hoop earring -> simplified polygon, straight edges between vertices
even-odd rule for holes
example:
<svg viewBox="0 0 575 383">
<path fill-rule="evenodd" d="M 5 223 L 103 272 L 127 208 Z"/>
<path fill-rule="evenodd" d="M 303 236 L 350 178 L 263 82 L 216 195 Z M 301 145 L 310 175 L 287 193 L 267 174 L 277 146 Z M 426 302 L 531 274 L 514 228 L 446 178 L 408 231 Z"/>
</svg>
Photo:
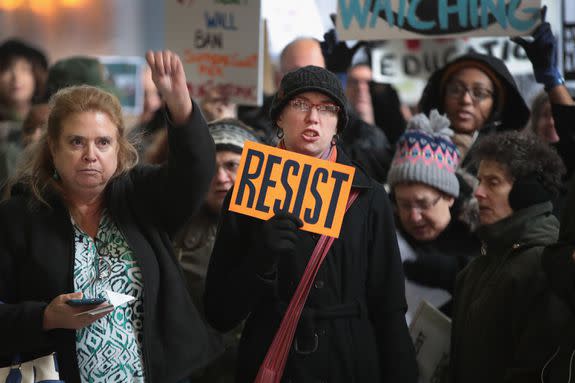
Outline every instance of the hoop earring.
<svg viewBox="0 0 575 383">
<path fill-rule="evenodd" d="M 335 134 L 332 138 L 331 142 L 331 146 L 332 146 L 336 145 L 339 139 L 339 135 L 337 134 Z"/>
<path fill-rule="evenodd" d="M 284 136 L 284 133 L 283 129 L 282 129 L 278 127 L 276 131 L 276 134 L 277 138 L 281 140 Z"/>
</svg>

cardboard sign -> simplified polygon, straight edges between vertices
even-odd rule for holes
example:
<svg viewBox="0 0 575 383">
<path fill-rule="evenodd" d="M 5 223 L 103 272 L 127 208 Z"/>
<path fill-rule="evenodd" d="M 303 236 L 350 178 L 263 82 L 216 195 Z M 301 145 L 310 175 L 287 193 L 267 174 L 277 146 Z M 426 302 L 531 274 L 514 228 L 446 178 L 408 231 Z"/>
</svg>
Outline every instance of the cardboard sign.
<svg viewBox="0 0 575 383">
<path fill-rule="evenodd" d="M 529 34 L 536 26 L 539 19 L 540 0 L 338 0 L 338 8 L 336 25 L 339 38 L 346 40 L 377 40 L 480 36 L 508 36 Z"/>
<path fill-rule="evenodd" d="M 299 217 L 305 223 L 301 229 L 338 238 L 355 171 L 352 167 L 300 154 L 253 142 L 245 142 L 230 203 L 230 210 L 239 213 L 266 220 L 280 212 L 289 212 Z"/>
<path fill-rule="evenodd" d="M 200 100 L 215 89 L 220 95 L 235 103 L 249 105 L 262 105 L 263 39 L 260 0 L 166 0 L 165 31 L 166 47 L 178 53 L 182 58 L 192 97 Z"/>
<path fill-rule="evenodd" d="M 529 74 L 534 70 L 522 47 L 512 42 L 506 37 L 455 39 L 398 40 L 386 42 L 372 49 L 371 57 L 373 78 L 374 82 L 389 83 L 394 84 L 400 93 L 403 102 L 414 104 L 418 102 L 429 77 L 432 73 L 460 55 L 473 51 L 501 59 L 513 75 Z"/>
<path fill-rule="evenodd" d="M 451 320 L 426 301 L 422 301 L 409 328 L 411 337 L 414 344 L 419 373 L 419 382 L 431 383 L 444 381 L 444 377 L 449 367 Z"/>
</svg>

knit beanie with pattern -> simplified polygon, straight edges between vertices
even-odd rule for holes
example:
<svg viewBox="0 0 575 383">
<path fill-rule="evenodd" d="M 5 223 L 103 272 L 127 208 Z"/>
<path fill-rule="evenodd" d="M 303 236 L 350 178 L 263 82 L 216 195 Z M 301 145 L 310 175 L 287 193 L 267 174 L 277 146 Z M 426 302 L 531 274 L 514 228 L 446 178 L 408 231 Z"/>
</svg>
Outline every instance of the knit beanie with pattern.
<svg viewBox="0 0 575 383">
<path fill-rule="evenodd" d="M 409 121 L 406 131 L 398 140 L 395 154 L 388 175 L 388 183 L 393 188 L 396 184 L 418 182 L 433 187 L 453 197 L 459 197 L 459 183 L 455 174 L 460 158 L 458 150 L 451 140 L 453 132 L 449 127 L 450 123 L 446 117 L 439 114 L 437 110 L 432 110 L 429 118 L 424 114 L 418 114 Z"/>
<path fill-rule="evenodd" d="M 274 97 L 270 110 L 270 114 L 271 120 L 275 123 L 283 109 L 291 99 L 301 93 L 314 91 L 322 93 L 330 97 L 334 103 L 340 107 L 338 119 L 338 132 L 341 132 L 346 126 L 348 119 L 348 113 L 347 100 L 341 82 L 337 76 L 326 69 L 315 66 L 306 66 L 287 73 L 282 79 L 278 90 Z"/>
<path fill-rule="evenodd" d="M 242 152 L 245 141 L 260 142 L 252 129 L 239 120 L 231 118 L 226 118 L 224 119 L 216 120 L 209 123 L 208 124 L 209 131 L 215 143 L 216 151 L 230 151 L 238 153 Z"/>
</svg>

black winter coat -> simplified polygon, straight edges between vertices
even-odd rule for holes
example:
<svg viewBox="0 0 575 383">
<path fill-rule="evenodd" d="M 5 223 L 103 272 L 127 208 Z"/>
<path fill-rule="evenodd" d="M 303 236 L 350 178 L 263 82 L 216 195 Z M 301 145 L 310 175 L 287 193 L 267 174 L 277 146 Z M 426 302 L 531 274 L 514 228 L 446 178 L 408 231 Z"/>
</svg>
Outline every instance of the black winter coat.
<svg viewBox="0 0 575 383">
<path fill-rule="evenodd" d="M 553 350 L 549 335 L 554 326 L 549 292 L 541 264 L 541 257 L 544 247 L 555 242 L 558 234 L 558 221 L 551 213 L 552 206 L 550 201 L 519 210 L 509 217 L 491 225 L 481 227 L 477 232 L 484 243 L 483 254 L 477 257 L 458 275 L 454 300 L 451 346 L 450 382 L 457 383 L 539 382 L 539 375 L 543 365 Z"/>
<path fill-rule="evenodd" d="M 575 119 L 575 105 L 566 105 L 552 104 L 552 113 L 556 128 L 560 141 L 553 145 L 562 159 L 566 167 L 567 172 L 565 178 L 569 180 L 575 171 L 575 155 L 573 155 L 573 148 L 575 144 L 575 127 L 574 123 Z"/>
<path fill-rule="evenodd" d="M 404 317 L 406 309 L 403 272 L 397 245 L 392 211 L 388 197 L 383 187 L 367 177 L 361 169 L 357 168 L 352 187 L 360 189 L 360 195 L 345 215 L 339 239 L 336 239 L 317 275 L 304 308 L 288 358 L 282 382 L 306 383 L 311 382 L 349 383 L 378 382 L 415 382 L 417 375 L 414 351 Z M 319 236 L 299 230 L 295 254 L 280 258 L 275 279 L 265 279 L 257 275 L 253 268 L 250 253 L 258 238 L 262 221 L 228 211 L 229 195 L 225 203 L 214 250 L 209 265 L 204 300 L 207 319 L 213 327 L 221 331 L 228 331 L 247 318 L 240 345 L 236 382 L 252 383 L 277 330 L 285 308 L 289 303 Z M 345 154 L 339 150 L 337 162 L 352 165 Z"/>
<path fill-rule="evenodd" d="M 556 310 L 554 316 L 556 320 L 563 320 L 563 324 L 556 326 L 556 332 L 552 334 L 556 349 L 542 372 L 543 383 L 556 383 L 567 382 L 569 377 L 575 370 L 575 361 L 573 357 L 575 353 L 575 261 L 572 256 L 575 251 L 575 178 L 571 185 L 563 215 L 559 236 L 557 243 L 547 247 L 543 255 L 543 266 L 551 289 L 558 302 L 555 306 Z"/>
<path fill-rule="evenodd" d="M 209 348 L 206 329 L 187 291 L 180 267 L 174 256 L 169 236 L 199 207 L 214 172 L 215 147 L 198 106 L 194 104 L 194 111 L 188 125 L 169 128 L 170 157 L 168 163 L 162 167 L 138 166 L 125 175 L 111 181 L 106 190 L 106 202 L 108 210 L 133 251 L 143 276 L 144 286 L 144 315 L 143 350 L 146 382 L 176 382 L 189 375 L 193 370 L 206 364 L 213 355 Z M 6 304 L 0 305 L 0 357 L 5 364 L 17 352 L 30 357 L 56 351 L 62 379 L 69 383 L 80 382 L 76 356 L 75 331 L 62 329 L 47 331 L 42 330 L 43 314 L 48 303 L 58 295 L 74 291 L 73 277 L 74 257 L 74 233 L 68 210 L 58 198 L 48 196 L 52 209 L 38 203 L 31 208 L 29 195 L 23 194 L 0 203 L 0 300 Z"/>
</svg>

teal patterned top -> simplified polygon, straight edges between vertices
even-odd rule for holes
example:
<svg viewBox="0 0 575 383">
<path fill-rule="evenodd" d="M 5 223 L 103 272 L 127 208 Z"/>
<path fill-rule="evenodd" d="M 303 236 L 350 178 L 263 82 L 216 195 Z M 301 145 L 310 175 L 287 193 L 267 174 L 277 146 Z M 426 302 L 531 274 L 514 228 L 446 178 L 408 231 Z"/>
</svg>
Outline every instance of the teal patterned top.
<svg viewBox="0 0 575 383">
<path fill-rule="evenodd" d="M 75 260 L 74 265 L 74 291 L 82 291 L 85 297 L 106 297 L 105 289 L 134 296 L 136 300 L 117 308 L 111 313 L 82 329 L 76 331 L 76 346 L 79 370 L 82 382 L 145 382 L 142 344 L 143 340 L 143 278 L 136 260 L 123 235 L 108 214 L 104 211 L 94 240 L 74 223 Z"/>
</svg>

